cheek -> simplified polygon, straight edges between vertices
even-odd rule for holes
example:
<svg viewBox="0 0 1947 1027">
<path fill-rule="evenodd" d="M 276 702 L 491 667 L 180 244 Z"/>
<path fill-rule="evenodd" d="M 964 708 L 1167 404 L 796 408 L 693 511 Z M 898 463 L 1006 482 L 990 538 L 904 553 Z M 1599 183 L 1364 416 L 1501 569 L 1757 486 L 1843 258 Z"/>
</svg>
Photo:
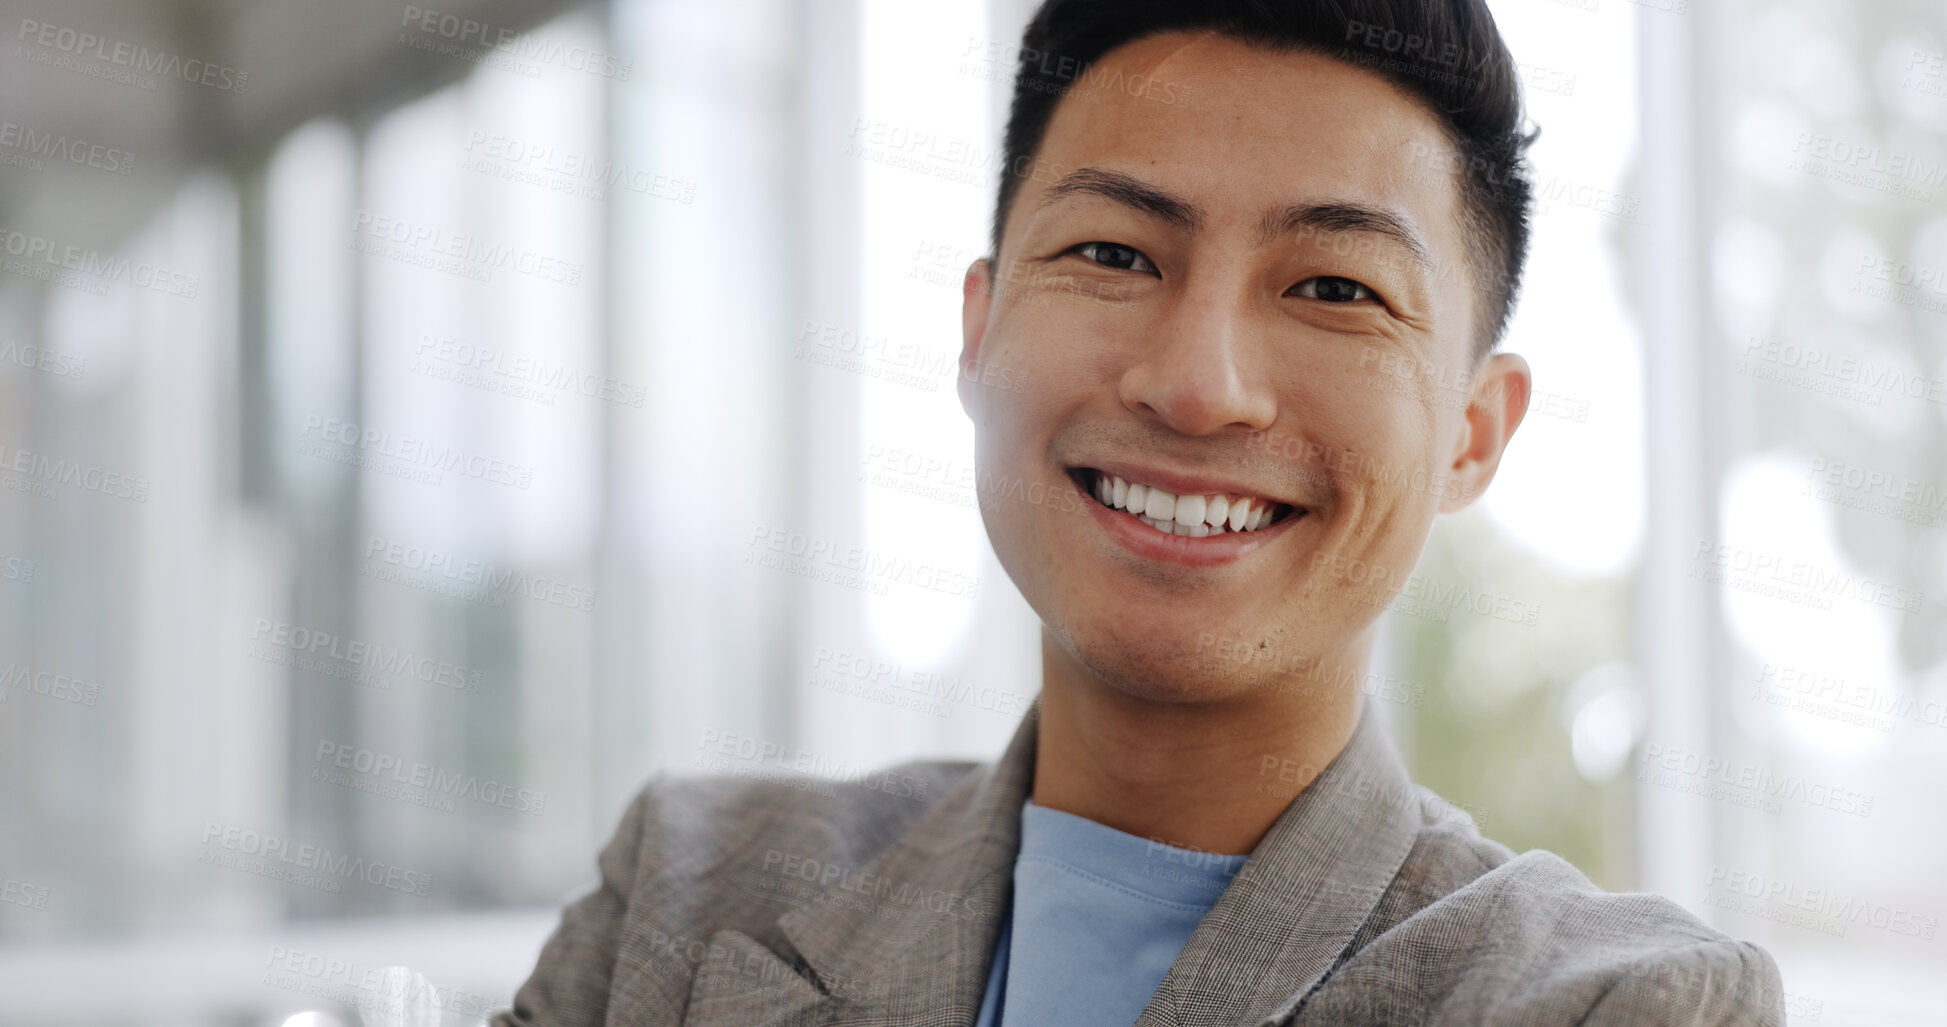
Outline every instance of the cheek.
<svg viewBox="0 0 1947 1027">
<path fill-rule="evenodd" d="M 1289 418 L 1291 436 L 1283 436 L 1276 425 L 1270 434 L 1273 450 L 1301 480 L 1316 485 L 1329 484 L 1332 491 L 1361 495 L 1376 503 L 1393 492 L 1391 485 L 1410 476 L 1410 471 L 1427 466 L 1436 429 L 1433 411 L 1416 400 L 1385 394 L 1357 375 L 1331 376 L 1321 374 L 1298 378 L 1280 397 L 1281 419 Z M 1330 502 L 1332 495 L 1318 495 L 1319 502 Z"/>
<path fill-rule="evenodd" d="M 1315 485 L 1329 487 L 1326 536 L 1318 551 L 1318 560 L 1356 560 L 1377 571 L 1377 580 L 1404 579 L 1411 571 L 1439 503 L 1450 461 L 1441 459 L 1439 413 L 1414 399 L 1379 396 L 1354 384 L 1347 388 L 1313 390 L 1307 444 L 1299 472 Z M 1321 571 L 1319 585 L 1328 589 L 1342 584 L 1347 568 L 1307 564 L 1304 571 Z"/>
<path fill-rule="evenodd" d="M 1032 523 L 1041 508 L 1024 500 L 1029 483 L 1047 481 L 1046 454 L 1051 413 L 1044 379 L 1039 383 L 1031 373 L 1025 380 L 1016 375 L 1003 387 L 976 385 L 984 393 L 976 407 L 974 442 L 976 495 L 986 531 L 1003 566 L 1019 581 L 1019 571 L 1036 563 L 1029 551 L 1037 545 Z"/>
<path fill-rule="evenodd" d="M 1126 350 L 1133 328 L 1119 323 L 1116 311 L 1056 291 L 1024 294 L 1020 300 L 994 312 L 995 322 L 989 329 L 983 358 L 1025 375 L 1032 391 L 1045 394 L 1052 385 L 1068 396 L 1088 392 L 1113 379 L 1119 365 L 1127 359 Z"/>
<path fill-rule="evenodd" d="M 1107 377 L 1107 353 L 1083 333 L 1083 326 L 1066 325 L 1046 312 L 1015 309 L 996 312 L 997 318 L 984 343 L 974 389 L 983 393 L 976 425 L 977 452 L 987 467 L 1039 480 L 1048 478 L 1047 457 L 1049 443 L 1068 418 L 1101 396 Z"/>
</svg>

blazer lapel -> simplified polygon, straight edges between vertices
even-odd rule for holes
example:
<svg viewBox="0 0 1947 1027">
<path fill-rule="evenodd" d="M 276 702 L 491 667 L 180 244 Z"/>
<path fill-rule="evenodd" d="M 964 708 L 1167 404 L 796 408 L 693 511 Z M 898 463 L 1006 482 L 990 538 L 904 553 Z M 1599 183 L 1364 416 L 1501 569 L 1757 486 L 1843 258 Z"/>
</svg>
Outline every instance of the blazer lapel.
<svg viewBox="0 0 1947 1027">
<path fill-rule="evenodd" d="M 1269 1023 L 1288 1015 L 1335 965 L 1401 868 L 1419 832 L 1419 797 L 1375 715 L 1367 708 L 1344 751 L 1293 799 L 1186 944 L 1137 1022 L 1137 1027 L 1196 1027 Z"/>
<path fill-rule="evenodd" d="M 687 1023 L 757 1027 L 862 1018 L 887 1026 L 941 1023 L 943 1011 L 971 1026 L 983 997 L 989 961 L 1011 895 L 1013 862 L 1019 848 L 1019 815 L 1032 781 L 1039 702 L 1035 699 L 1000 759 L 970 774 L 941 796 L 873 861 L 843 881 L 826 885 L 775 921 L 788 951 L 774 952 L 738 932 L 721 931 L 712 943 L 737 954 L 741 970 L 704 966 L 693 985 Z"/>
<path fill-rule="evenodd" d="M 738 931 L 719 931 L 711 940 L 711 956 L 693 982 L 685 1024 L 766 1027 L 860 1019 L 891 1027 L 949 1022 L 971 1025 L 982 1001 L 991 952 L 1011 895 L 1013 862 L 1019 850 L 1019 815 L 1032 781 L 1039 702 L 1034 701 L 1000 760 L 969 775 L 941 797 L 871 863 L 841 884 L 827 885 L 775 921 L 783 943 L 776 952 Z M 1288 1015 L 1333 968 L 1401 868 L 1419 830 L 1419 795 L 1369 708 L 1342 753 L 1293 799 L 1189 940 L 1140 1017 L 1135 1027 L 1209 1027 L 1268 1024 Z"/>
</svg>

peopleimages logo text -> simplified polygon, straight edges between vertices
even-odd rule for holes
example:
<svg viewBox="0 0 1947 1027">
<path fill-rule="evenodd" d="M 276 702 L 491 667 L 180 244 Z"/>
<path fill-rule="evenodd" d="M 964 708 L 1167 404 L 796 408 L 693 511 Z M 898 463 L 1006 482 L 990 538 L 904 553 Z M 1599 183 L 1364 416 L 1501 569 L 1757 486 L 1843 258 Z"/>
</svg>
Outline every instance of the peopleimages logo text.
<svg viewBox="0 0 1947 1027">
<path fill-rule="evenodd" d="M 381 862 L 367 860 L 308 843 L 293 844 L 290 840 L 250 830 L 206 822 L 202 840 L 206 853 L 213 853 L 212 844 L 230 853 L 283 865 L 293 870 L 346 879 L 356 879 L 375 886 L 422 896 L 428 894 L 432 875 Z"/>
<path fill-rule="evenodd" d="M 252 640 L 300 653 L 337 660 L 352 665 L 468 692 L 479 692 L 481 684 L 481 670 L 450 662 L 417 655 L 402 647 L 392 647 L 266 618 L 256 618 Z"/>
<path fill-rule="evenodd" d="M 107 281 L 118 282 L 187 299 L 196 297 L 200 287 L 200 278 L 126 256 L 112 255 L 70 244 L 61 244 L 42 236 L 0 226 L 0 248 L 7 256 Z M 33 263 L 21 265 L 31 269 Z"/>
<path fill-rule="evenodd" d="M 148 480 L 94 466 L 36 453 L 0 443 L 0 472 L 12 472 L 40 482 L 63 485 L 79 485 L 85 490 L 112 498 L 125 499 L 140 503 L 146 501 L 150 487 Z"/>
<path fill-rule="evenodd" d="M 633 63 L 631 59 L 489 24 L 469 18 L 413 5 L 405 5 L 401 28 L 461 45 L 476 44 L 483 48 L 525 59 L 621 81 L 629 80 Z"/>
<path fill-rule="evenodd" d="M 406 570 L 435 575 L 492 592 L 518 593 L 531 598 L 583 611 L 591 610 L 594 597 L 593 589 L 501 567 L 476 559 L 458 560 L 450 554 L 373 536 L 368 543 L 365 556 L 378 558 L 385 564 Z"/>
<path fill-rule="evenodd" d="M 238 69 L 193 58 L 185 60 L 182 56 L 100 36 L 96 34 L 22 18 L 16 39 L 76 57 L 87 58 L 165 78 L 173 78 L 238 93 L 243 91 L 247 82 L 247 73 Z"/>
<path fill-rule="evenodd" d="M 0 121 L 0 148 L 93 168 L 110 173 L 126 175 L 133 171 L 134 155 L 128 151 L 81 139 L 36 130 L 10 121 Z"/>
<path fill-rule="evenodd" d="M 343 452 L 371 458 L 358 464 L 375 470 L 392 471 L 423 480 L 430 484 L 439 484 L 438 477 L 427 472 L 453 473 L 482 482 L 505 485 L 525 490 L 532 484 L 533 468 L 467 451 L 457 446 L 395 435 L 388 431 L 314 415 L 307 417 L 300 436 L 304 439 L 335 443 Z M 330 455 L 330 449 L 320 451 Z"/>
<path fill-rule="evenodd" d="M 475 775 L 445 770 L 419 761 L 407 761 L 392 755 L 321 739 L 314 755 L 314 762 L 374 777 L 390 777 L 393 782 L 427 790 L 440 796 L 463 798 L 524 813 L 541 814 L 547 797 L 542 790 L 525 788 Z"/>
</svg>

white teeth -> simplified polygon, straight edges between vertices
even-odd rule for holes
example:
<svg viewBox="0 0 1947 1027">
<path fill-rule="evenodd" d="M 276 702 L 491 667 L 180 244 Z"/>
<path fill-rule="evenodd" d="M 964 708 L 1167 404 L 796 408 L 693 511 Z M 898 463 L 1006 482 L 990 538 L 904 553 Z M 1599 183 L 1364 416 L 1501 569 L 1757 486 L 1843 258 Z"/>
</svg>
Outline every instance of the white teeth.
<svg viewBox="0 0 1947 1027">
<path fill-rule="evenodd" d="M 1251 497 L 1233 497 L 1227 494 L 1179 496 L 1156 487 L 1131 482 L 1109 474 L 1098 473 L 1094 489 L 1095 497 L 1108 506 L 1128 512 L 1146 525 L 1166 534 L 1200 538 L 1231 532 L 1258 530 L 1270 524 L 1274 504 L 1267 500 Z"/>
</svg>

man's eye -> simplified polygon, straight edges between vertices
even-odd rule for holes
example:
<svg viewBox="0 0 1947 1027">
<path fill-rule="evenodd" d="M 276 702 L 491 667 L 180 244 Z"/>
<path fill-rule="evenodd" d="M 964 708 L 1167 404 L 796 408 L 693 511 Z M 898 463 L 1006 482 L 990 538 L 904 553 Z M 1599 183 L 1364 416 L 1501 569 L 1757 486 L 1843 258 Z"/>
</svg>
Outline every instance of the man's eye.
<svg viewBox="0 0 1947 1027">
<path fill-rule="evenodd" d="M 1374 299 L 1372 291 L 1362 284 L 1350 279 L 1334 276 L 1319 276 L 1301 282 L 1293 288 L 1293 293 L 1302 298 L 1315 299 L 1331 303 L 1349 303 Z"/>
<path fill-rule="evenodd" d="M 1124 245 L 1102 242 L 1089 242 L 1073 247 L 1070 251 L 1102 266 L 1118 270 L 1131 270 L 1146 273 L 1156 273 L 1153 264 L 1137 250 Z"/>
</svg>

